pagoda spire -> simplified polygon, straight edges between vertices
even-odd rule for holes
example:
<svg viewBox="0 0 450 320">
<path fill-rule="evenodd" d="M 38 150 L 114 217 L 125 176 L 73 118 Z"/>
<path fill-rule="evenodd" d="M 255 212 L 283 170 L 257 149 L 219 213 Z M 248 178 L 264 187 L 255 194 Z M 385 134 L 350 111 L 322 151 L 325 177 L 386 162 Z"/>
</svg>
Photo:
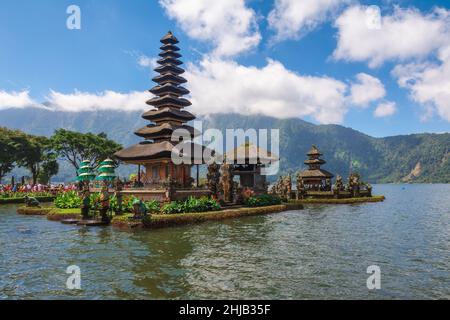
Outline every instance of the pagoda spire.
<svg viewBox="0 0 450 320">
<path fill-rule="evenodd" d="M 181 76 L 185 71 L 181 66 L 184 63 L 179 59 L 183 56 L 179 53 L 180 49 L 177 45 L 179 42 L 170 30 L 160 41 L 162 45 L 160 55 L 161 59 L 157 60 L 158 66 L 155 70 L 159 75 L 151 79 L 157 84 L 148 91 L 155 96 L 146 102 L 147 104 L 155 108 L 143 114 L 143 118 L 152 122 L 145 127 L 136 131 L 135 134 L 148 140 L 155 142 L 170 141 L 171 135 L 175 130 L 180 128 L 187 129 L 194 137 L 198 133 L 185 123 L 195 119 L 195 116 L 183 109 L 191 105 L 191 102 L 183 97 L 191 92 L 181 85 L 188 81 Z"/>
<path fill-rule="evenodd" d="M 309 159 L 304 162 L 307 166 L 308 165 L 310 170 L 320 170 L 321 165 L 323 165 L 327 162 L 325 160 L 321 159 L 322 154 L 317 147 L 318 146 L 313 145 L 309 152 L 307 154 L 309 158 Z"/>
<path fill-rule="evenodd" d="M 182 76 L 185 71 L 182 67 L 183 63 L 180 59 L 181 57 L 178 39 L 170 31 L 159 41 L 162 43 L 158 67 L 154 70 L 159 74 L 152 79 L 157 84 L 148 91 L 155 96 L 146 102 L 153 108 L 141 116 L 150 122 L 148 125 L 136 131 L 136 135 L 145 139 L 139 143 L 115 153 L 116 158 L 126 163 L 139 165 L 145 167 L 145 183 L 158 185 L 161 181 L 170 182 L 175 181 L 177 185 L 184 187 L 192 187 L 191 176 L 191 171 L 194 161 L 203 161 L 202 155 L 197 155 L 194 151 L 197 145 L 204 151 L 204 147 L 193 142 L 193 138 L 201 134 L 186 122 L 196 119 L 193 114 L 183 109 L 192 103 L 183 97 L 191 92 L 181 85 L 188 81 Z M 183 152 L 191 149 L 191 163 L 175 164 L 172 160 L 173 151 L 178 153 L 180 141 L 172 141 L 172 135 L 177 129 L 182 129 L 190 135 L 191 139 L 183 138 Z"/>
</svg>

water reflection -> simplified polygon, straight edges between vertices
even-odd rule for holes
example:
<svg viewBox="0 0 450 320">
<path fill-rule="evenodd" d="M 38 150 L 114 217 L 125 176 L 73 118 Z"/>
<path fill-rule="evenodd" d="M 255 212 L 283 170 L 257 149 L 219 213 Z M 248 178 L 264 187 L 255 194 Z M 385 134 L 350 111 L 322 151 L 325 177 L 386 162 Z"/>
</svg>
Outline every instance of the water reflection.
<svg viewBox="0 0 450 320">
<path fill-rule="evenodd" d="M 348 206 L 311 206 L 303 210 L 146 232 L 122 232 L 107 228 L 82 228 L 50 222 L 41 217 L 24 217 L 16 215 L 14 206 L 0 206 L 0 299 L 23 298 L 139 299 L 242 298 L 248 299 L 345 298 L 450 298 L 450 185 L 384 185 L 375 187 L 375 192 L 388 195 L 387 202 Z M 77 264 L 82 270 L 82 291 L 66 290 L 66 267 Z M 382 271 L 382 290 L 369 292 L 366 287 L 367 267 L 374 264 L 380 266 Z"/>
</svg>

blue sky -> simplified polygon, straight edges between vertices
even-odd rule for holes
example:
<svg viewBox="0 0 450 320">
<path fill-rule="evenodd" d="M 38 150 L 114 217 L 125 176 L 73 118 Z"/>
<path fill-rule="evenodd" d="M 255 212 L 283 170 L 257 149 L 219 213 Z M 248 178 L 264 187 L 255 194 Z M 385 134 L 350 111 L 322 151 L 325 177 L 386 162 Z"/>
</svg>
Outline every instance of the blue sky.
<svg viewBox="0 0 450 320">
<path fill-rule="evenodd" d="M 159 39 L 171 29 L 179 39 L 190 82 L 194 113 L 226 112 L 261 113 L 284 118 L 294 116 L 316 123 L 338 123 L 375 136 L 382 136 L 423 132 L 449 132 L 450 128 L 450 88 L 440 86 L 450 82 L 447 53 L 450 13 L 450 3 L 446 1 L 359 1 L 320 0 L 327 4 L 316 10 L 307 0 L 297 15 L 290 10 L 284 10 L 290 1 L 233 0 L 212 12 L 203 14 L 204 21 L 198 21 L 197 16 L 209 8 L 205 1 L 183 0 L 152 1 L 148 0 L 71 0 L 2 0 L 0 4 L 0 109 L 11 108 L 41 107 L 40 103 L 50 101 L 54 108 L 78 112 L 95 108 L 117 109 L 130 110 L 141 107 L 137 100 L 145 102 L 145 91 L 153 86 L 151 82 L 153 60 L 159 53 Z M 366 10 L 367 5 L 378 5 L 381 11 L 384 31 L 376 40 L 387 50 L 372 48 L 360 53 L 360 47 L 370 46 L 364 30 L 354 36 L 345 26 L 351 17 L 357 17 L 358 8 Z M 387 36 L 400 25 L 414 27 L 422 23 L 430 30 L 426 36 L 417 31 L 417 42 L 406 34 L 399 39 Z M 68 30 L 66 8 L 73 3 L 81 8 L 81 30 Z M 357 84 L 362 85 L 358 100 L 351 90 Z M 359 83 L 357 74 L 364 74 L 368 83 Z M 189 5 L 190 15 L 184 14 L 183 1 Z M 373 115 L 380 105 L 386 106 L 378 116 Z M 310 15 L 302 18 L 308 6 L 312 6 Z M 382 60 L 375 63 L 372 54 Z M 396 48 L 396 44 L 403 41 L 407 43 Z M 344 54 L 336 53 L 339 47 Z M 216 16 L 223 9 L 225 14 Z M 336 21 L 343 21 L 340 28 Z M 420 46 L 416 53 L 410 53 Z"/>
</svg>

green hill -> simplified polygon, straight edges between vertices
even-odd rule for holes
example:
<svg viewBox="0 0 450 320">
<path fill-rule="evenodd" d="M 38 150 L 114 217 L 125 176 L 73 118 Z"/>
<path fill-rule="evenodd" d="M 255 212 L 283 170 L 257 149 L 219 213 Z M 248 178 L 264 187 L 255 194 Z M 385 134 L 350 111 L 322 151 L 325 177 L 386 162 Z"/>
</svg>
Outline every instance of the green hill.
<svg viewBox="0 0 450 320">
<path fill-rule="evenodd" d="M 352 162 L 353 170 L 359 171 L 365 180 L 374 183 L 403 182 L 419 182 L 450 183 L 450 134 L 418 134 L 380 138 L 371 137 L 355 130 L 338 125 L 315 125 L 299 119 L 281 120 L 263 116 L 245 116 L 233 114 L 219 114 L 204 118 L 204 128 L 230 129 L 243 128 L 267 129 L 276 128 L 280 129 L 280 142 L 281 172 L 284 173 L 304 168 L 303 162 L 312 143 L 318 145 L 327 163 L 324 167 L 329 171 L 347 177 Z M 132 133 L 146 124 L 140 117 L 140 112 L 114 112 L 110 111 L 77 113 L 57 112 L 35 109 L 10 109 L 0 111 L 0 126 L 19 129 L 32 134 L 51 135 L 56 128 L 64 128 L 84 132 L 106 132 L 109 137 L 127 146 L 141 140 Z M 72 179 L 74 174 L 69 166 L 63 165 L 58 180 Z M 119 173 L 126 174 L 135 168 L 124 168 Z"/>
</svg>

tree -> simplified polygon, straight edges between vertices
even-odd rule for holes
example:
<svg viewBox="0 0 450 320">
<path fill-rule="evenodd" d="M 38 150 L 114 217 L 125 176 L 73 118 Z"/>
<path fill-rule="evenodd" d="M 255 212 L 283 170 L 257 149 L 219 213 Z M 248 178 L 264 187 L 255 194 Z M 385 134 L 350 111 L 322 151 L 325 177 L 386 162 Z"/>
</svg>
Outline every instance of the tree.
<svg viewBox="0 0 450 320">
<path fill-rule="evenodd" d="M 75 132 L 59 128 L 51 138 L 53 148 L 58 155 L 60 159 L 68 161 L 75 169 L 78 173 L 79 164 L 85 160 L 90 158 L 92 166 L 96 166 L 103 159 L 112 157 L 114 153 L 121 149 L 123 147 L 114 141 L 108 139 L 105 133 L 96 134 L 90 133 L 83 133 Z"/>
<path fill-rule="evenodd" d="M 31 173 L 34 185 L 37 183 L 39 177 L 43 179 L 42 183 L 47 183 L 53 175 L 57 174 L 59 167 L 57 161 L 57 156 L 52 147 L 51 140 L 47 137 L 27 135 L 23 134 L 17 142 L 18 147 L 18 159 L 17 161 L 18 165 L 27 168 Z"/>
<path fill-rule="evenodd" d="M 0 127 L 0 183 L 3 178 L 14 168 L 14 165 L 17 160 L 17 147 L 15 142 L 15 138 L 19 136 L 21 133 L 20 131 L 13 131 L 6 128 Z"/>
<path fill-rule="evenodd" d="M 42 169 L 39 175 L 38 179 L 40 183 L 44 184 L 48 184 L 50 181 L 52 176 L 57 175 L 59 170 L 59 166 L 58 162 L 55 156 L 55 159 L 52 159 L 47 161 L 42 164 Z"/>
</svg>

